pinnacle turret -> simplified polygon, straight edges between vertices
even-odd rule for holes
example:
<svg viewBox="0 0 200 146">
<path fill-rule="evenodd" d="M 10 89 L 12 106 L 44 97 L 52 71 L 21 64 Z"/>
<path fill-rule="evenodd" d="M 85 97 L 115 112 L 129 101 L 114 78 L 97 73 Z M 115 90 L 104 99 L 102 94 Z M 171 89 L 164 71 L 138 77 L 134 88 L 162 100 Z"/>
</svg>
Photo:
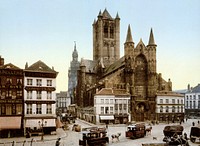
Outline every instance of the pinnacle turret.
<svg viewBox="0 0 200 146">
<path fill-rule="evenodd" d="M 125 43 L 131 43 L 129 42 L 134 43 L 132 37 L 130 25 L 129 23 L 127 34 L 126 41 Z"/>
<path fill-rule="evenodd" d="M 120 19 L 118 12 L 117 11 L 116 19 Z"/>
<path fill-rule="evenodd" d="M 98 16 L 98 17 L 102 17 L 102 13 L 100 9 Z"/>
<path fill-rule="evenodd" d="M 148 46 L 151 46 L 149 45 L 154 46 L 158 46 L 155 44 L 153 32 L 152 28 L 151 28 L 149 40 Z"/>
<path fill-rule="evenodd" d="M 77 60 L 78 58 L 78 53 L 76 49 L 76 42 L 73 43 L 75 43 L 74 46 L 74 50 L 72 55 L 73 59 L 73 60 Z"/>
</svg>

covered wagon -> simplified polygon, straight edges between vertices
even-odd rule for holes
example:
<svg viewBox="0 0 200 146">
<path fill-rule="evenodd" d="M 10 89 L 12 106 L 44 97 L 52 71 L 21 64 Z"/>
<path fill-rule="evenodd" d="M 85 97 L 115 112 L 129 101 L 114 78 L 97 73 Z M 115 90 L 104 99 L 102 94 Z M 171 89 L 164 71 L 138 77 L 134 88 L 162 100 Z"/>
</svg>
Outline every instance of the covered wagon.
<svg viewBox="0 0 200 146">
<path fill-rule="evenodd" d="M 165 126 L 164 130 L 163 131 L 164 135 L 168 137 L 172 137 L 176 135 L 182 135 L 183 130 L 184 130 L 183 126 L 179 125 L 172 125 L 170 126 Z"/>
</svg>

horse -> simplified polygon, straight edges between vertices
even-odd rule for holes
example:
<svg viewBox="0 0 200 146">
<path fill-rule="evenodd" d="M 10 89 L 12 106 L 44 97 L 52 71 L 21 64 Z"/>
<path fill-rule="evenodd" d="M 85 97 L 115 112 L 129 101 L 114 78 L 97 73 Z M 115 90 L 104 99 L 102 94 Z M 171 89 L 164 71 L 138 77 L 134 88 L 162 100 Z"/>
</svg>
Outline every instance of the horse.
<svg viewBox="0 0 200 146">
<path fill-rule="evenodd" d="M 182 136 L 173 137 L 169 137 L 165 136 L 163 140 L 165 142 L 169 144 L 170 145 L 180 145 L 189 146 L 189 144 L 187 140 L 188 139 L 186 139 L 181 135 Z"/>
<path fill-rule="evenodd" d="M 146 135 L 147 133 L 151 134 L 152 126 L 148 127 L 150 128 L 146 128 L 145 132 L 146 130 Z"/>
<path fill-rule="evenodd" d="M 116 133 L 118 134 L 113 134 L 111 135 L 112 141 L 112 143 L 115 138 L 116 138 L 118 142 L 119 140 L 120 135 L 121 137 L 121 133 Z"/>
</svg>

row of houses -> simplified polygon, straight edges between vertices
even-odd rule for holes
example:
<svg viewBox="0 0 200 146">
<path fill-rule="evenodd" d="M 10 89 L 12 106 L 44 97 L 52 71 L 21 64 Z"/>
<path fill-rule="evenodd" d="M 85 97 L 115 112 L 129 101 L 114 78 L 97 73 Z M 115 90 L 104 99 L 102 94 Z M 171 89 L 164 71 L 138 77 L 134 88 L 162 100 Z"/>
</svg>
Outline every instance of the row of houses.
<svg viewBox="0 0 200 146">
<path fill-rule="evenodd" d="M 4 64 L 4 58 L 0 57 L 0 137 L 7 137 L 20 136 L 25 134 L 28 132 L 32 133 L 36 133 L 41 132 L 42 129 L 44 133 L 49 133 L 56 130 L 56 78 L 58 73 L 54 69 L 49 67 L 42 61 L 38 61 L 31 65 L 29 67 L 27 62 L 24 69 L 21 69 L 11 63 L 7 64 Z"/>
<path fill-rule="evenodd" d="M 131 100 L 131 98 L 133 98 L 127 90 L 123 89 L 106 88 L 102 88 L 100 91 L 96 91 L 96 93 L 94 97 L 94 107 L 87 107 L 78 109 L 78 117 L 92 123 L 99 124 L 103 123 L 110 124 L 110 123 L 117 124 L 122 124 L 134 121 L 136 120 L 131 117 L 132 110 L 131 109 L 136 107 L 136 111 L 139 117 L 140 117 L 140 121 L 145 121 L 149 120 L 145 117 L 145 111 L 153 107 L 149 107 L 142 104 L 142 102 L 140 103 L 136 106 L 132 107 Z M 156 109 L 154 109 L 156 114 L 156 116 L 152 118 L 152 122 L 171 122 L 179 122 L 184 119 L 185 107 L 184 95 L 175 92 L 171 92 L 167 91 L 169 92 L 158 92 L 156 98 Z"/>
</svg>

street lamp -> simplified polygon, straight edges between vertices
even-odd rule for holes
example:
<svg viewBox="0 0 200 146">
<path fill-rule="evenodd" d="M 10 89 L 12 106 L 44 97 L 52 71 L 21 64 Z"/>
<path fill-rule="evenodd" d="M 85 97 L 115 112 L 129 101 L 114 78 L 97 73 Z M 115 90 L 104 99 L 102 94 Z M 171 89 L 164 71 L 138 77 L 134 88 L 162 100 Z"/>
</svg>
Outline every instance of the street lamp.
<svg viewBox="0 0 200 146">
<path fill-rule="evenodd" d="M 41 137 L 41 141 L 43 141 L 44 132 L 43 129 L 44 125 L 47 125 L 47 121 L 46 120 L 44 124 L 44 119 L 42 119 L 42 122 L 38 121 L 39 126 L 41 127 L 42 133 Z"/>
</svg>

